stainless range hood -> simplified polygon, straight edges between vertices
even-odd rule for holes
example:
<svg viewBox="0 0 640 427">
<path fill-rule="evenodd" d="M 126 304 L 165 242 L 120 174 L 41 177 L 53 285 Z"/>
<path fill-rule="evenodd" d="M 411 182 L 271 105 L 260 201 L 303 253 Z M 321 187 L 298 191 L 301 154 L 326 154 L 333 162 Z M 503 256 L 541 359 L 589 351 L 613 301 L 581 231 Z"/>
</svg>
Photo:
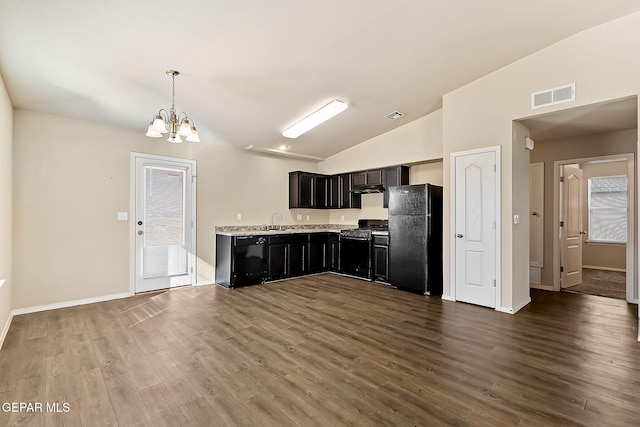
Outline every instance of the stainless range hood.
<svg viewBox="0 0 640 427">
<path fill-rule="evenodd" d="M 363 185 L 354 185 L 352 189 L 351 190 L 352 193 L 361 194 L 379 193 L 383 193 L 385 190 L 384 186 L 381 184 L 365 184 Z"/>
</svg>

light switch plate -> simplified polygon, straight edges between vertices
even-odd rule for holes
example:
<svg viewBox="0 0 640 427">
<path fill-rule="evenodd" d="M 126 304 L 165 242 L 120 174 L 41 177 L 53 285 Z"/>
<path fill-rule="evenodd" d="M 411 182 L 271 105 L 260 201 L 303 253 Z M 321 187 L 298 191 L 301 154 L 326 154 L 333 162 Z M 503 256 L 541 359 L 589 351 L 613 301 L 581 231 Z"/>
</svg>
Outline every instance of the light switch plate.
<svg viewBox="0 0 640 427">
<path fill-rule="evenodd" d="M 241 213 L 237 213 L 237 219 L 238 221 L 242 220 L 242 215 Z"/>
<path fill-rule="evenodd" d="M 519 214 L 515 214 L 513 220 L 514 224 L 516 224 L 516 225 L 520 223 L 520 216 Z"/>
<path fill-rule="evenodd" d="M 117 215 L 117 220 L 120 221 L 127 221 L 128 219 L 128 212 L 118 212 Z"/>
</svg>

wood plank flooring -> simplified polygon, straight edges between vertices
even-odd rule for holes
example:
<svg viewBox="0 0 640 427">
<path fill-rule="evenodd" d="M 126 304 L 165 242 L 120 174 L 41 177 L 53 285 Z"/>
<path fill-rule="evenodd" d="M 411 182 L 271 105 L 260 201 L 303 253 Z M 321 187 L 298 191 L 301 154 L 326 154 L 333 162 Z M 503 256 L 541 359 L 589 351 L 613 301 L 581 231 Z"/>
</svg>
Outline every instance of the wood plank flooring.
<svg viewBox="0 0 640 427">
<path fill-rule="evenodd" d="M 119 300 L 14 317 L 0 356 L 0 403 L 19 402 L 69 404 L 69 412 L 0 413 L 0 426 L 298 426 L 409 426 L 468 425 L 475 426 L 638 425 L 640 418 L 640 344 L 637 340 L 637 306 L 616 300 L 586 295 L 532 291 L 533 302 L 515 315 L 499 313 L 494 310 L 422 296 L 363 281 L 330 274 L 229 290 L 216 286 L 182 288 Z"/>
</svg>

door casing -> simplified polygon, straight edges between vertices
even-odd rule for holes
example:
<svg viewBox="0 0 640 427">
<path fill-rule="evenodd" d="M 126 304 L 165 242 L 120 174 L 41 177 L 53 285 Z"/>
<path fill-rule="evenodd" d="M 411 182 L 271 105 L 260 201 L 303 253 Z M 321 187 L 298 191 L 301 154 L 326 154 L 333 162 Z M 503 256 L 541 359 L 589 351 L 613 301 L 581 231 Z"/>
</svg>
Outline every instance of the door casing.
<svg viewBox="0 0 640 427">
<path fill-rule="evenodd" d="M 192 227 L 189 229 L 191 234 L 191 247 L 187 249 L 188 254 L 192 268 L 190 273 L 192 286 L 196 286 L 197 269 L 196 244 L 196 181 L 197 173 L 195 160 L 155 155 L 143 153 L 131 152 L 130 159 L 130 210 L 131 214 L 129 218 L 130 225 L 129 229 L 130 241 L 130 295 L 135 295 L 136 270 L 137 266 L 136 253 L 136 220 L 137 216 L 136 207 L 136 161 L 140 159 L 157 160 L 173 162 L 190 163 L 192 174 L 192 182 L 190 183 L 192 192 L 191 209 L 191 215 Z"/>
</svg>

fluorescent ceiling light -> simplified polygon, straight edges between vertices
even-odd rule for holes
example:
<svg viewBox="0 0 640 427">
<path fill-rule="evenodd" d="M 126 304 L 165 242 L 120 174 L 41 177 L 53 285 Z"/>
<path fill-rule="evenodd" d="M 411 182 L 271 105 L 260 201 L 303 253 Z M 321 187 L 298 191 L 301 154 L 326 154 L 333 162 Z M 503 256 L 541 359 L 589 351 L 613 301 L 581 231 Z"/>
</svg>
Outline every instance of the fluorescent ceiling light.
<svg viewBox="0 0 640 427">
<path fill-rule="evenodd" d="M 288 138 L 296 138 L 304 133 L 317 126 L 347 109 L 348 105 L 340 100 L 334 100 L 329 103 L 315 112 L 303 119 L 284 131 L 282 135 Z"/>
</svg>

